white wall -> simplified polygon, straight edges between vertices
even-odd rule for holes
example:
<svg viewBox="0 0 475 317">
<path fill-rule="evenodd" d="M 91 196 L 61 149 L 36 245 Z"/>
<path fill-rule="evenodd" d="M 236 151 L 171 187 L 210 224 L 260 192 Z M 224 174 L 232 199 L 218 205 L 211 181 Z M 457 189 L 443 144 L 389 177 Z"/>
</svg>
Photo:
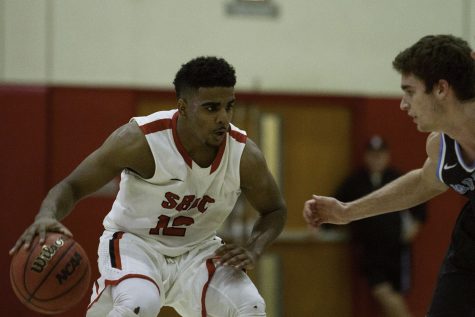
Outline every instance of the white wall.
<svg viewBox="0 0 475 317">
<path fill-rule="evenodd" d="M 321 93 L 363 95 L 399 95 L 399 76 L 391 69 L 391 62 L 396 54 L 426 34 L 449 33 L 466 38 L 474 47 L 475 41 L 475 0 L 271 0 L 281 8 L 278 19 L 226 16 L 225 4 L 232 0 L 0 0 L 0 81 L 11 83 L 36 83 L 127 86 L 169 88 L 176 72 L 182 63 L 198 55 L 216 55 L 224 57 L 236 67 L 238 78 L 237 90 L 251 91 Z"/>
<path fill-rule="evenodd" d="M 30 1 L 0 0 L 0 63 L 1 79 L 8 81 L 45 82 L 48 74 L 46 59 L 48 36 L 46 29 L 46 8 L 45 1 Z"/>
</svg>

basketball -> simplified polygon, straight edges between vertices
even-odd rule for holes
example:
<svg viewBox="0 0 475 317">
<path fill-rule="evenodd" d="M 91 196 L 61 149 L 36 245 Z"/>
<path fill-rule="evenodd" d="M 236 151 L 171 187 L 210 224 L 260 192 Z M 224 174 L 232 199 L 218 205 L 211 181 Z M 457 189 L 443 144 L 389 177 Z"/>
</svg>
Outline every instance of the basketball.
<svg viewBox="0 0 475 317">
<path fill-rule="evenodd" d="M 69 310 L 81 300 L 89 288 L 91 270 L 88 258 L 82 247 L 73 239 L 59 233 L 49 232 L 43 245 L 38 245 L 39 235 L 35 236 L 29 249 L 20 248 L 12 257 L 10 269 L 10 278 L 13 290 L 22 303 L 32 310 L 46 314 L 56 314 Z"/>
</svg>

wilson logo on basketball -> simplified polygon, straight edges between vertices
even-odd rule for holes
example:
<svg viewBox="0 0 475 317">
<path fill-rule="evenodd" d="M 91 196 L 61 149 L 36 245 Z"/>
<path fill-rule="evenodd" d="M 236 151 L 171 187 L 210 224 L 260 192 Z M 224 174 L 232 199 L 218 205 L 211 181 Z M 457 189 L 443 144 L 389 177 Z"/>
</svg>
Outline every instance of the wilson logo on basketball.
<svg viewBox="0 0 475 317">
<path fill-rule="evenodd" d="M 36 272 L 41 273 L 55 254 L 59 248 L 63 246 L 64 245 L 64 241 L 62 238 L 58 238 L 51 246 L 43 245 L 40 255 L 35 259 L 32 265 L 31 270 Z"/>
<path fill-rule="evenodd" d="M 76 252 L 61 271 L 61 272 L 56 275 L 56 278 L 59 284 L 61 284 L 67 280 L 74 272 L 79 265 L 80 265 L 83 258 L 82 258 L 80 253 Z"/>
</svg>

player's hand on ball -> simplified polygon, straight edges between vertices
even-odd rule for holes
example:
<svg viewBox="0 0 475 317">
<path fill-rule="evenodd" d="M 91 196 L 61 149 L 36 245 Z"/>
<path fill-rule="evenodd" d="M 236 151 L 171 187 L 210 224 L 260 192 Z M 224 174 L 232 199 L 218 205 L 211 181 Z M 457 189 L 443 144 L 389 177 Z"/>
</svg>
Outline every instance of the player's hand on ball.
<svg viewBox="0 0 475 317">
<path fill-rule="evenodd" d="M 22 246 L 26 249 L 28 249 L 36 234 L 40 235 L 38 243 L 43 244 L 45 240 L 47 232 L 59 232 L 71 237 L 73 236 L 69 229 L 68 229 L 56 219 L 51 217 L 43 216 L 37 216 L 34 221 L 24 232 L 17 241 L 13 247 L 9 252 L 10 255 L 14 254 Z"/>
<path fill-rule="evenodd" d="M 85 251 L 79 243 L 61 233 L 48 232 L 44 244 L 38 244 L 39 236 L 35 237 L 29 249 L 19 248 L 16 253 L 12 255 L 10 266 L 10 280 L 12 288 L 17 297 L 25 306 L 34 311 L 49 315 L 56 314 L 67 311 L 78 304 L 90 288 L 91 265 Z"/>
<path fill-rule="evenodd" d="M 233 244 L 225 244 L 217 249 L 215 252 L 216 257 L 219 263 L 223 265 L 231 266 L 237 269 L 252 269 L 255 267 L 257 260 L 257 256 L 242 246 L 238 246 Z"/>
</svg>

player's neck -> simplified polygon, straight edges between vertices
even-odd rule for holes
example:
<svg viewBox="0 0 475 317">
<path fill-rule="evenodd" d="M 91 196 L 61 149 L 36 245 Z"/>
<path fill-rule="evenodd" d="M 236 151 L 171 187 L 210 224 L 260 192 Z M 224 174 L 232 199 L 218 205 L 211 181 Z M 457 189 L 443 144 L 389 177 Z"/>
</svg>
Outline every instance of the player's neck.
<svg viewBox="0 0 475 317">
<path fill-rule="evenodd" d="M 207 167 L 211 166 L 211 165 L 215 159 L 218 151 L 218 148 L 206 145 L 199 147 L 194 150 L 188 151 L 188 153 L 195 163 L 199 165 L 201 167 Z"/>
<path fill-rule="evenodd" d="M 447 111 L 444 114 L 441 127 L 441 131 L 448 135 L 452 138 L 458 141 L 463 141 L 464 139 L 471 140 L 469 139 L 475 140 L 475 102 L 469 101 L 471 102 L 459 102 L 451 103 L 446 106 Z"/>
<path fill-rule="evenodd" d="M 467 163 L 471 163 L 475 162 L 475 101 L 469 101 L 457 105 L 460 110 L 453 121 L 451 126 L 446 133 L 452 138 L 455 139 L 460 146 L 462 150 L 462 154 Z"/>
<path fill-rule="evenodd" d="M 178 119 L 177 126 L 177 135 L 181 144 L 182 144 L 184 148 L 193 161 L 201 167 L 206 167 L 210 166 L 213 162 L 216 156 L 219 149 L 218 147 L 208 145 L 203 140 L 199 139 L 193 131 L 185 124 Z"/>
</svg>

